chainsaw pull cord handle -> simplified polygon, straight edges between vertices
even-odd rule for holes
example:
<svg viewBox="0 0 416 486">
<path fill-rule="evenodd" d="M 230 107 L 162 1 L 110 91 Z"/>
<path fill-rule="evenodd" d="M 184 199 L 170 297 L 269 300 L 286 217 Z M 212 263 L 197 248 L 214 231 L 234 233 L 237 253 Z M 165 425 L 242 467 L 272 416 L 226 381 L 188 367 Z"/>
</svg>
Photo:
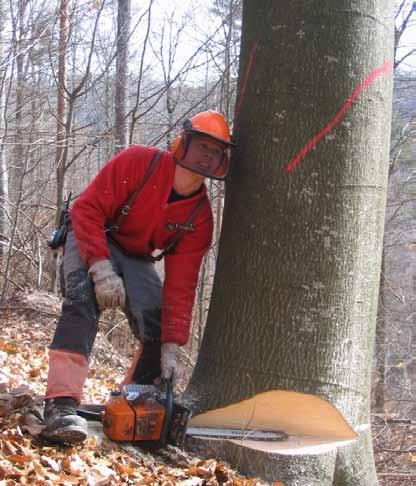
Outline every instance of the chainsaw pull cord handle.
<svg viewBox="0 0 416 486">
<path fill-rule="evenodd" d="M 172 378 L 167 380 L 163 380 L 165 384 L 166 388 L 166 402 L 165 406 L 166 408 L 165 417 L 160 438 L 160 442 L 164 445 L 166 444 L 173 414 L 174 400 L 173 393 L 173 389 Z"/>
</svg>

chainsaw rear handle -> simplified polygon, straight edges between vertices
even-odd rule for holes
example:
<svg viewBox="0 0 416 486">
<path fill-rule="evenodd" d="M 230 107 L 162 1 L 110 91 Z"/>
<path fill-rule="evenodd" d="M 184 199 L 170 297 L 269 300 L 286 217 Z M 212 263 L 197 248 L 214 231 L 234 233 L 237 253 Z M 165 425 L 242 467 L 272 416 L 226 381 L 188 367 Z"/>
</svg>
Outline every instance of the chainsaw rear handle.
<svg viewBox="0 0 416 486">
<path fill-rule="evenodd" d="M 172 379 L 171 379 L 161 381 L 164 383 L 166 388 L 165 415 L 164 421 L 161 434 L 160 441 L 161 445 L 164 446 L 166 445 L 170 427 L 172 420 L 174 405 L 173 386 Z"/>
</svg>

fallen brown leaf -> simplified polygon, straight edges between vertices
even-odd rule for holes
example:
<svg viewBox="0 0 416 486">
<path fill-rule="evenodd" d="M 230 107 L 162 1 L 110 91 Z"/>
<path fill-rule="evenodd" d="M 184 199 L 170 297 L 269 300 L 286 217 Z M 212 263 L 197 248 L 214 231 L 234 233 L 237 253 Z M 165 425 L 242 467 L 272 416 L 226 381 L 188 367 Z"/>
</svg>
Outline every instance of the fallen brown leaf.
<svg viewBox="0 0 416 486">
<path fill-rule="evenodd" d="M 32 368 L 29 372 L 29 376 L 32 378 L 34 378 L 38 376 L 40 376 L 41 371 L 40 368 Z"/>
<path fill-rule="evenodd" d="M 19 417 L 19 424 L 23 432 L 26 432 L 35 437 L 41 434 L 45 426 L 39 417 L 31 413 L 26 414 Z"/>
<path fill-rule="evenodd" d="M 28 463 L 33 459 L 31 458 L 33 457 L 19 454 L 12 454 L 7 456 L 7 459 L 12 462 L 19 464 L 24 464 Z"/>
<path fill-rule="evenodd" d="M 64 457 L 61 464 L 63 469 L 66 473 L 78 476 L 82 473 L 85 468 L 85 464 L 81 459 L 78 454 L 75 454 L 71 456 Z"/>
<path fill-rule="evenodd" d="M 60 467 L 58 462 L 54 459 L 50 457 L 43 455 L 40 457 L 40 461 L 42 465 L 51 469 L 52 471 L 56 473 L 60 472 Z"/>
<path fill-rule="evenodd" d="M 214 460 L 207 460 L 205 461 L 200 461 L 194 466 L 188 469 L 188 474 L 190 475 L 197 476 L 208 479 L 211 478 L 214 474 L 217 466 L 217 462 Z"/>
<path fill-rule="evenodd" d="M 89 471 L 88 476 L 88 486 L 109 486 L 113 484 L 116 484 L 117 476 L 114 471 L 108 467 L 104 465 L 97 464 L 92 467 Z"/>
</svg>

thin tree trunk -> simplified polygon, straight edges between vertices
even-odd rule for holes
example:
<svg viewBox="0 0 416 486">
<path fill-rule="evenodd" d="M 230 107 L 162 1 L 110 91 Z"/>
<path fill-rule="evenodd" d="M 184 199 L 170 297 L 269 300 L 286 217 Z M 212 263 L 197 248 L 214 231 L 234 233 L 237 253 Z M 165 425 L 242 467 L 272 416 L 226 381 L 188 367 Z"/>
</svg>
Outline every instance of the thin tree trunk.
<svg viewBox="0 0 416 486">
<path fill-rule="evenodd" d="M 105 100 L 105 130 L 106 133 L 111 133 L 111 125 L 110 121 L 112 118 L 111 114 L 112 110 L 112 92 L 111 81 L 107 72 L 105 75 L 104 101 Z M 113 152 L 110 137 L 106 136 L 104 142 L 104 148 L 105 152 L 104 155 L 103 160 L 109 160 L 111 157 Z M 99 158 L 97 161 L 97 173 L 101 168 L 101 162 L 102 162 Z"/>
<path fill-rule="evenodd" d="M 117 39 L 116 77 L 115 88 L 115 151 L 116 153 L 123 149 L 127 146 L 128 127 L 127 126 L 127 104 L 128 82 L 128 47 L 130 28 L 130 0 L 118 0 Z"/>
<path fill-rule="evenodd" d="M 224 68 L 223 79 L 221 89 L 221 97 L 220 110 L 231 123 L 232 115 L 231 111 L 232 103 L 231 72 L 231 64 L 234 33 L 234 28 L 236 4 L 235 0 L 229 0 L 228 4 L 227 19 L 226 25 L 227 29 L 225 37 Z M 217 187 L 215 203 L 215 211 L 216 215 L 215 222 L 215 241 L 219 241 L 221 230 L 223 208 L 224 196 L 224 183 L 217 183 Z"/>
<path fill-rule="evenodd" d="M 60 210 L 63 206 L 66 166 L 65 156 L 67 145 L 69 141 L 67 135 L 66 123 L 67 115 L 67 96 L 66 92 L 67 74 L 67 63 L 66 58 L 68 45 L 69 29 L 69 0 L 61 0 L 59 12 L 59 33 L 57 87 L 56 144 L 55 162 L 56 180 L 56 205 L 57 209 L 55 219 L 55 226 L 59 224 Z M 60 264 L 60 256 L 56 254 L 55 268 L 51 275 L 51 290 L 57 294 L 57 275 Z"/>
<path fill-rule="evenodd" d="M 13 157 L 13 164 L 9 184 L 9 194 L 13 204 L 13 209 L 11 217 L 10 237 L 8 243 L 7 254 L 4 259 L 4 268 L 2 273 L 4 278 L 0 300 L 4 300 L 8 293 L 14 246 L 20 216 L 19 213 L 23 197 L 24 183 L 28 160 L 24 153 L 24 148 L 22 143 L 24 131 L 23 125 L 24 94 L 23 96 L 24 82 L 24 41 L 25 33 L 24 22 L 25 10 L 28 3 L 24 0 L 17 1 L 17 10 L 16 17 L 13 21 L 13 35 L 14 53 L 16 60 L 16 68 L 17 72 L 16 76 L 15 105 L 14 119 L 15 123 L 15 141 Z"/>
<path fill-rule="evenodd" d="M 129 144 L 133 144 L 133 136 L 134 138 L 136 124 L 140 118 L 139 109 L 141 99 L 141 95 L 142 87 L 144 66 L 145 56 L 150 34 L 152 8 L 154 0 L 149 0 L 149 3 L 147 11 L 147 15 L 146 32 L 145 37 L 143 43 L 138 76 L 135 99 L 135 104 L 131 111 L 131 121 L 129 131 Z"/>
<path fill-rule="evenodd" d="M 9 207 L 8 178 L 8 172 L 6 158 L 5 146 L 3 142 L 4 138 L 5 123 L 5 87 L 6 67 L 2 64 L 6 61 L 4 60 L 3 41 L 3 29 L 0 29 L 0 131 L 1 137 L 0 146 L 0 258 L 5 254 L 7 249 L 6 245 L 9 235 Z M 3 0 L 0 0 L 0 24 L 4 24 L 4 19 Z M 0 271 L 1 267 L 2 262 L 0 262 Z"/>
<path fill-rule="evenodd" d="M 57 199 L 56 197 L 57 208 L 61 207 L 63 199 L 64 187 L 65 167 L 64 156 L 65 146 L 68 142 L 65 126 L 67 110 L 66 90 L 67 72 L 67 65 L 66 60 L 68 41 L 68 16 L 69 0 L 61 0 L 60 6 L 59 21 L 58 75 L 57 108 L 57 122 L 56 145 L 55 164 L 56 168 L 57 188 Z M 59 211 L 57 211 L 56 224 L 59 219 Z"/>
<path fill-rule="evenodd" d="M 384 413 L 385 397 L 384 389 L 385 385 L 385 373 L 387 364 L 386 345 L 386 323 L 387 317 L 386 313 L 385 292 L 385 254 L 383 248 L 382 258 L 380 283 L 379 290 L 379 301 L 376 328 L 375 353 L 374 359 L 375 363 L 373 379 L 373 411 L 380 413 Z"/>
<path fill-rule="evenodd" d="M 193 400 L 195 412 L 230 404 L 269 389 L 287 389 L 320 396 L 334 404 L 361 435 L 356 445 L 326 455 L 298 457 L 270 456 L 232 446 L 225 447 L 227 458 L 244 472 L 293 485 L 323 486 L 336 485 L 372 486 L 377 484 L 369 428 L 369 398 L 372 353 L 374 340 L 387 178 L 391 103 L 391 74 L 393 31 L 391 0 L 282 2 L 245 0 L 243 17 L 243 31 L 236 127 L 237 149 L 233 157 L 234 169 L 228 185 L 221 242 L 209 316 L 198 362 L 187 393 Z"/>
<path fill-rule="evenodd" d="M 235 7 L 234 0 L 229 1 L 227 16 L 228 20 L 226 25 L 227 27 L 225 42 L 224 61 L 224 68 L 221 97 L 221 110 L 224 114 L 227 120 L 231 120 L 231 55 L 234 21 L 234 11 Z"/>
<path fill-rule="evenodd" d="M 25 45 L 24 39 L 25 33 L 24 17 L 27 4 L 26 0 L 19 0 L 17 4 L 18 9 L 15 28 L 16 28 L 15 50 L 16 56 L 16 68 L 17 72 L 16 83 L 15 125 L 15 139 L 14 162 L 14 169 L 12 172 L 12 199 L 14 203 L 21 199 L 21 194 L 18 193 L 18 188 L 23 189 L 23 184 L 19 183 L 23 176 L 25 163 L 24 158 L 24 147 L 22 143 L 24 138 L 23 116 L 24 106 L 24 67 Z"/>
</svg>

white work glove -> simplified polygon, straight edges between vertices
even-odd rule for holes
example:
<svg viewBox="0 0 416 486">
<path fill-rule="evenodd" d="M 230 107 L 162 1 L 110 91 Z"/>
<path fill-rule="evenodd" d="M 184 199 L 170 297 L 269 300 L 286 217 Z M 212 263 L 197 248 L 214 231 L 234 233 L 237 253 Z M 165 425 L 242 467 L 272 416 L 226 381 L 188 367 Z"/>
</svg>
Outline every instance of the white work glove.
<svg viewBox="0 0 416 486">
<path fill-rule="evenodd" d="M 106 259 L 95 262 L 89 269 L 89 273 L 91 276 L 94 283 L 94 288 L 97 301 L 100 310 L 103 310 L 107 308 L 114 308 L 118 306 L 124 307 L 126 297 L 124 285 L 121 277 L 116 274 L 110 260 Z"/>
<path fill-rule="evenodd" d="M 162 379 L 168 380 L 172 379 L 172 384 L 177 384 L 182 376 L 182 367 L 179 361 L 179 345 L 175 343 L 163 343 L 161 347 L 161 375 Z"/>
</svg>

